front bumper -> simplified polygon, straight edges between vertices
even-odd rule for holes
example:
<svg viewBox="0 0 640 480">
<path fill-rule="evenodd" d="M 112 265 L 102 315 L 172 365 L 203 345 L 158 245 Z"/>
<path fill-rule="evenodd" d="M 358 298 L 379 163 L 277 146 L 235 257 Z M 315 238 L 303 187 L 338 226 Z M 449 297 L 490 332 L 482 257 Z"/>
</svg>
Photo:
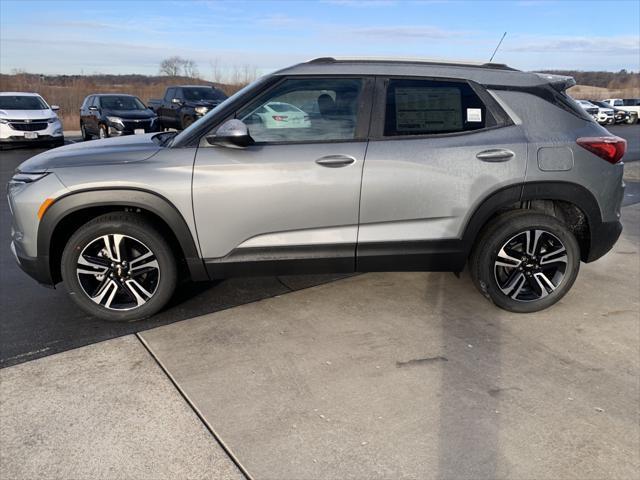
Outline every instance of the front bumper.
<svg viewBox="0 0 640 480">
<path fill-rule="evenodd" d="M 13 144 L 22 143 L 26 144 L 47 142 L 64 141 L 63 128 L 60 122 L 58 121 L 52 123 L 47 123 L 45 128 L 31 131 L 21 130 L 13 128 L 11 123 L 0 123 L 0 142 L 4 144 Z M 31 126 L 38 127 L 35 124 Z"/>
<path fill-rule="evenodd" d="M 30 257 L 25 254 L 17 243 L 12 241 L 10 245 L 10 248 L 15 259 L 21 269 L 40 284 L 53 288 L 55 286 L 51 276 L 51 272 L 48 257 Z"/>
<path fill-rule="evenodd" d="M 157 120 L 149 124 L 148 121 L 135 122 L 135 121 L 125 119 L 122 123 L 116 122 L 108 122 L 109 135 L 113 137 L 135 134 L 135 130 L 142 130 L 146 133 L 154 133 L 160 130 L 158 128 L 159 125 Z"/>
</svg>

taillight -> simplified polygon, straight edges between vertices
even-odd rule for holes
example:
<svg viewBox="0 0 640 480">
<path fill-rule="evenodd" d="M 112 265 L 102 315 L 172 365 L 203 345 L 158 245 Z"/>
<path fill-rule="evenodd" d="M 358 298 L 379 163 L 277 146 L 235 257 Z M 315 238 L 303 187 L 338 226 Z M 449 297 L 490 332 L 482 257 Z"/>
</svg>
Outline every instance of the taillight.
<svg viewBox="0 0 640 480">
<path fill-rule="evenodd" d="M 271 117 L 276 121 L 287 121 L 288 116 L 285 116 L 275 115 Z"/>
<path fill-rule="evenodd" d="M 582 137 L 577 139 L 577 144 L 612 164 L 618 163 L 626 152 L 627 144 L 626 140 L 617 136 L 604 136 L 600 137 Z"/>
</svg>

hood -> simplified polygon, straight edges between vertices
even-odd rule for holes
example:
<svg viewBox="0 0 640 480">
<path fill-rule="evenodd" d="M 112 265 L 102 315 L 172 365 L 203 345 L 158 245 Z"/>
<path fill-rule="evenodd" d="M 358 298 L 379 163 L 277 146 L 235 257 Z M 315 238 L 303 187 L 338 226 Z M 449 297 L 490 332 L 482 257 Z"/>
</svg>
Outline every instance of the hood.
<svg viewBox="0 0 640 480">
<path fill-rule="evenodd" d="M 119 165 L 146 160 L 159 151 L 162 147 L 152 140 L 157 133 L 142 135 L 135 135 L 82 142 L 68 145 L 46 151 L 31 158 L 19 165 L 18 171 L 27 172 L 42 172 L 57 168 L 81 166 L 102 165 Z"/>
<path fill-rule="evenodd" d="M 157 115 L 155 113 L 149 110 L 119 110 L 103 109 L 102 111 L 103 115 L 115 116 L 120 117 L 126 119 L 148 119 Z"/>
<path fill-rule="evenodd" d="M 47 119 L 57 115 L 51 109 L 35 110 L 4 110 L 0 109 L 0 118 L 6 119 L 19 120 L 36 120 Z"/>
<path fill-rule="evenodd" d="M 204 106 L 211 108 L 216 106 L 220 104 L 223 100 L 200 100 L 198 101 L 186 101 L 186 105 L 191 107 Z"/>
</svg>

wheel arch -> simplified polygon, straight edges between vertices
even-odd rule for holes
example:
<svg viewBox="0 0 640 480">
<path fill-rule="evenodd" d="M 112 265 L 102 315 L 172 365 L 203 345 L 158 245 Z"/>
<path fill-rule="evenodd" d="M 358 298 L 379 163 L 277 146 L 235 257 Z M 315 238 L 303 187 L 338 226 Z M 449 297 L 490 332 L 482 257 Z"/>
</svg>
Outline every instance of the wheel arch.
<svg viewBox="0 0 640 480">
<path fill-rule="evenodd" d="M 517 209 L 529 209 L 541 211 L 557 217 L 568 225 L 577 238 L 581 251 L 582 261 L 594 260 L 592 253 L 592 229 L 602 223 L 602 216 L 597 202 L 594 196 L 588 189 L 581 185 L 569 182 L 553 181 L 543 181 L 508 186 L 493 193 L 484 199 L 471 216 L 466 225 L 462 239 L 466 254 L 469 254 L 480 232 L 493 218 L 504 212 Z"/>
<path fill-rule="evenodd" d="M 186 222 L 178 210 L 165 198 L 148 190 L 128 189 L 110 189 L 90 190 L 71 193 L 56 200 L 43 216 L 38 229 L 37 238 L 38 257 L 44 259 L 49 268 L 49 276 L 53 285 L 61 280 L 60 269 L 60 261 L 63 249 L 73 232 L 80 226 L 99 215 L 113 211 L 128 210 L 142 214 L 153 223 L 169 242 L 175 253 L 184 259 L 188 273 L 192 280 L 208 280 L 208 275 L 198 251 L 197 245 Z"/>
</svg>

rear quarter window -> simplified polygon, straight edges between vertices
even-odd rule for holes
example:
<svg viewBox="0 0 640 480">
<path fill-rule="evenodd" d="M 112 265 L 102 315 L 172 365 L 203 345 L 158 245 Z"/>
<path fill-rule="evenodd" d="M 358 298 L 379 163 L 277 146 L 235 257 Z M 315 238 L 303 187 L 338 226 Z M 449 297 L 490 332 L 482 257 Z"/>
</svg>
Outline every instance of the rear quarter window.
<svg viewBox="0 0 640 480">
<path fill-rule="evenodd" d="M 423 79 L 390 79 L 387 86 L 384 136 L 395 136 L 437 134 L 471 131 L 497 125 L 496 121 L 483 102 L 468 83 Z"/>
</svg>

